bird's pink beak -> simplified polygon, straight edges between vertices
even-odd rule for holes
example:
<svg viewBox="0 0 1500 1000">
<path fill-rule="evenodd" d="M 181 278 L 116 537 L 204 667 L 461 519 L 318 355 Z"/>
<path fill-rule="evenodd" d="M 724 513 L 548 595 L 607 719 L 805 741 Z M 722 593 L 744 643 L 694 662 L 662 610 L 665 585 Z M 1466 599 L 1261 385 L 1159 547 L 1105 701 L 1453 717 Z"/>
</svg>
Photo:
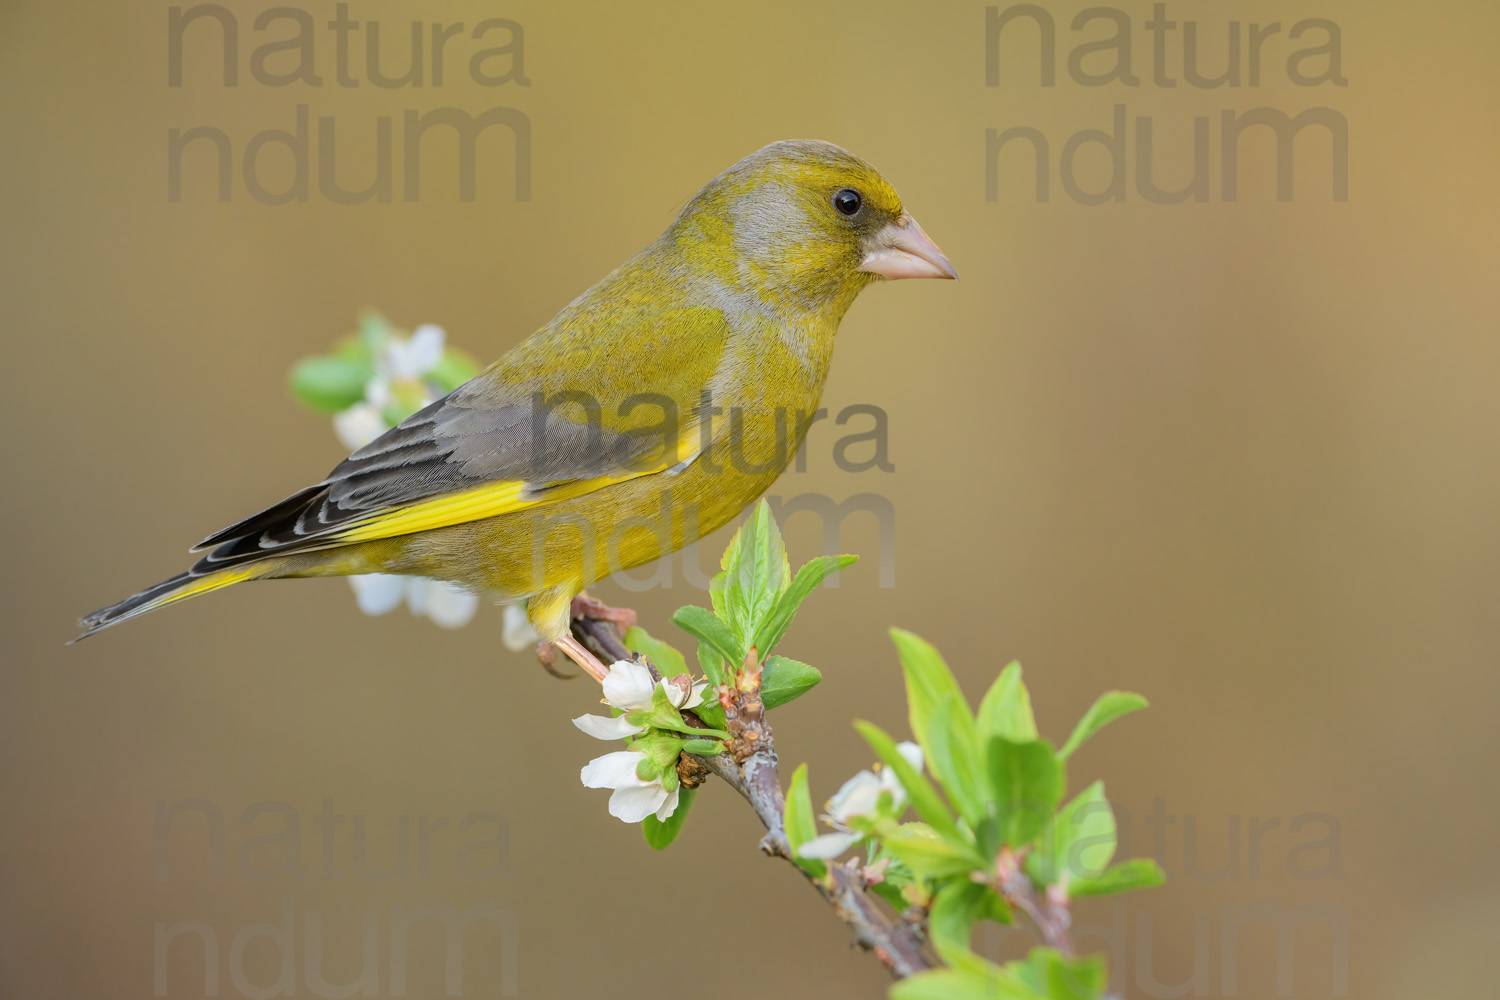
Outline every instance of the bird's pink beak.
<svg viewBox="0 0 1500 1000">
<path fill-rule="evenodd" d="M 936 278 L 957 279 L 956 272 L 944 254 L 911 216 L 903 213 L 901 217 L 867 238 L 864 244 L 865 254 L 859 270 L 890 279 L 913 278 Z"/>
</svg>

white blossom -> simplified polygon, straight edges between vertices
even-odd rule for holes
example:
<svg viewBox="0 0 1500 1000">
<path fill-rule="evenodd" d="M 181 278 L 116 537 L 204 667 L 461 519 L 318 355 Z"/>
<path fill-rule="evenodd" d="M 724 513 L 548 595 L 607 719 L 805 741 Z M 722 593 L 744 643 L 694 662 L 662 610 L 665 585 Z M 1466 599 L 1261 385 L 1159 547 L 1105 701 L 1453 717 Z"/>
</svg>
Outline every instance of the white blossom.
<svg viewBox="0 0 1500 1000">
<path fill-rule="evenodd" d="M 503 611 L 503 622 L 502 641 L 508 650 L 519 653 L 534 649 L 541 642 L 541 637 L 532 625 L 522 605 L 512 604 L 505 607 Z"/>
<path fill-rule="evenodd" d="M 625 722 L 626 714 L 633 710 L 650 708 L 656 688 L 660 685 L 665 691 L 669 702 L 679 709 L 696 707 L 702 703 L 706 682 L 690 685 L 669 680 L 655 681 L 645 664 L 621 659 L 612 664 L 602 683 L 605 702 L 624 713 L 614 717 L 586 715 L 573 719 L 574 725 L 582 731 L 601 740 L 618 740 L 639 734 L 645 728 Z"/>
<path fill-rule="evenodd" d="M 602 683 L 605 702 L 622 712 L 617 716 L 584 715 L 572 720 L 574 725 L 586 734 L 602 740 L 619 740 L 640 734 L 645 728 L 625 721 L 631 711 L 651 708 L 657 688 L 663 689 L 669 703 L 679 709 L 690 709 L 703 703 L 707 682 L 690 683 L 686 675 L 657 681 L 644 663 L 621 660 L 612 664 Z M 591 761 L 580 772 L 585 787 L 614 789 L 609 805 L 609 812 L 626 823 L 640 822 L 650 814 L 664 821 L 676 810 L 679 793 L 676 787 L 668 791 L 660 778 L 648 781 L 639 777 L 638 766 L 647 758 L 638 751 L 625 750 L 607 754 Z"/>
<path fill-rule="evenodd" d="M 445 345 L 445 330 L 434 324 L 422 324 L 407 338 L 392 337 L 388 339 L 376 364 L 387 377 L 395 379 L 417 379 L 423 377 L 441 362 Z"/>
<path fill-rule="evenodd" d="M 818 836 L 803 844 L 797 852 L 800 857 L 831 859 L 841 856 L 865 838 L 864 834 L 852 830 L 849 825 L 853 818 L 875 813 L 881 792 L 890 792 L 894 809 L 898 815 L 906 802 L 906 792 L 892 769 L 886 766 L 877 774 L 868 770 L 862 770 L 847 780 L 826 804 L 823 820 L 836 831 Z M 898 753 L 919 772 L 924 764 L 921 747 L 911 741 L 897 744 Z"/>
<path fill-rule="evenodd" d="M 389 429 L 380 407 L 370 402 L 360 402 L 334 415 L 333 420 L 335 432 L 343 445 L 353 451 L 365 446 Z"/>
<path fill-rule="evenodd" d="M 386 614 L 406 602 L 414 615 L 427 617 L 437 625 L 447 628 L 456 628 L 468 623 L 474 617 L 480 602 L 480 597 L 446 581 L 384 574 L 366 574 L 347 577 L 355 593 L 357 604 L 364 614 L 375 616 Z"/>
<path fill-rule="evenodd" d="M 660 780 L 648 781 L 639 777 L 638 767 L 646 759 L 644 754 L 628 750 L 610 753 L 591 761 L 582 768 L 580 775 L 584 787 L 614 789 L 609 801 L 609 813 L 627 823 L 642 822 L 646 817 L 654 814 L 658 820 L 665 821 L 676 810 L 679 798 L 678 789 L 668 792 Z"/>
</svg>

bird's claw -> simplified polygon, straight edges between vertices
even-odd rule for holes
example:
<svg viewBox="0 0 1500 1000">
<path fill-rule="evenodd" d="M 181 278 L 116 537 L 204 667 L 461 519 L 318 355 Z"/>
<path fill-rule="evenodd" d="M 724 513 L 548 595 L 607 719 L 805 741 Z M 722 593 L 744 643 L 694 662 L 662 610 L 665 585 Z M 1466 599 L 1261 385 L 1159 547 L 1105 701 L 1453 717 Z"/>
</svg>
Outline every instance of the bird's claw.
<svg viewBox="0 0 1500 1000">
<path fill-rule="evenodd" d="M 539 661 L 548 674 L 559 679 L 575 679 L 576 674 L 563 673 L 556 668 L 557 655 L 557 647 L 551 642 L 544 640 L 537 644 L 536 654 Z"/>
</svg>

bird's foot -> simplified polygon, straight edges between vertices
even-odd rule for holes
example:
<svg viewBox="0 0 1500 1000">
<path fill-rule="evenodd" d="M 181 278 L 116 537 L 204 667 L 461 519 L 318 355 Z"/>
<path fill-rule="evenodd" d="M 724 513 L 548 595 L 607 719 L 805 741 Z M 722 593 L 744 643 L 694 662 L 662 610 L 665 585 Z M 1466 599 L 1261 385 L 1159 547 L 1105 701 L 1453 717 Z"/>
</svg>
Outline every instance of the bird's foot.
<svg viewBox="0 0 1500 1000">
<path fill-rule="evenodd" d="M 536 651 L 537 658 L 543 667 L 551 676 L 561 679 L 572 679 L 578 675 L 574 674 L 564 673 L 556 668 L 558 647 L 552 642 L 542 640 L 537 644 Z"/>
<path fill-rule="evenodd" d="M 582 645 L 574 635 L 569 633 L 556 640 L 554 645 L 597 681 L 602 683 L 608 675 L 610 668 L 603 664 L 595 655 Z"/>
<path fill-rule="evenodd" d="M 580 593 L 571 601 L 570 614 L 573 619 L 585 618 L 613 623 L 623 632 L 634 626 L 637 621 L 637 614 L 633 609 L 612 607 L 584 593 Z"/>
</svg>

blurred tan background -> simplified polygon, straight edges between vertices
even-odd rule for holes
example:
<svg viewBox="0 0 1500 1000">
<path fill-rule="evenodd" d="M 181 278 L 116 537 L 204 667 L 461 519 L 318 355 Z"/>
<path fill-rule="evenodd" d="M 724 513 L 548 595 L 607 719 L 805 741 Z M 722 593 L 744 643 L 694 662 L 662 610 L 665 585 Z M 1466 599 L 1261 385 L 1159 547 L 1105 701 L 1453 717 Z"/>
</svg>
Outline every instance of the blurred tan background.
<svg viewBox="0 0 1500 1000">
<path fill-rule="evenodd" d="M 567 723 L 597 697 L 501 647 L 498 609 L 453 632 L 406 614 L 364 618 L 341 580 L 236 588 L 65 649 L 76 616 L 185 567 L 191 542 L 319 477 L 343 456 L 327 422 L 289 400 L 283 378 L 296 358 L 323 350 L 368 305 L 406 327 L 431 321 L 484 360 L 497 356 L 660 231 L 696 188 L 741 156 L 779 137 L 826 137 L 876 163 L 962 273 L 959 284 L 906 283 L 869 290 L 846 318 L 825 404 L 884 407 L 894 472 L 839 470 L 831 423 L 813 428 L 807 472 L 784 476 L 776 495 L 881 493 L 896 509 L 895 587 L 882 588 L 874 520 L 850 518 L 840 543 L 867 560 L 812 603 L 784 650 L 824 668 L 825 684 L 775 719 L 784 762 L 809 761 L 818 802 L 871 756 L 847 723 L 857 716 L 906 732 L 898 669 L 883 629 L 898 623 L 937 642 L 975 698 L 1010 657 L 1024 661 L 1043 730 L 1060 740 L 1097 693 L 1112 686 L 1146 693 L 1153 709 L 1114 726 L 1073 759 L 1074 786 L 1103 776 L 1139 854 L 1158 853 L 1173 881 L 1127 902 L 1080 905 L 1083 948 L 1110 947 L 1125 995 L 1276 996 L 1277 937 L 1256 906 L 1286 907 L 1295 960 L 1280 965 L 1295 997 L 1473 996 L 1494 987 L 1486 960 L 1500 911 L 1494 864 L 1500 461 L 1496 9 L 1491 4 L 1169 3 L 1169 17 L 1197 21 L 1205 73 L 1222 72 L 1229 20 L 1284 24 L 1264 46 L 1259 87 L 1155 86 L 1146 3 L 1125 3 L 1140 86 L 1082 86 L 1068 75 L 1068 52 L 1109 27 L 1068 28 L 1083 3 L 1057 4 L 1057 86 L 1039 87 L 1035 31 L 1024 22 L 1002 35 L 998 87 L 985 86 L 985 4 L 803 4 L 355 3 L 349 16 L 381 23 L 388 72 L 403 71 L 410 20 L 520 23 L 528 85 L 477 86 L 465 64 L 484 44 L 456 35 L 441 87 L 380 89 L 369 84 L 356 36 L 353 89 L 335 85 L 333 3 L 312 2 L 321 85 L 263 86 L 250 75 L 250 52 L 291 27 L 253 28 L 265 4 L 229 3 L 239 25 L 240 84 L 225 89 L 213 25 L 188 30 L 182 87 L 168 87 L 167 5 L 3 0 L 0 23 L 4 468 L 4 665 L 0 681 L 0 995 L 18 997 L 153 996 L 156 925 L 193 921 L 219 944 L 218 995 L 249 995 L 275 981 L 280 956 L 263 936 L 230 953 L 237 934 L 295 911 L 297 995 L 310 995 L 305 926 L 322 920 L 321 974 L 337 985 L 359 976 L 364 915 L 375 921 L 378 996 L 391 996 L 389 908 L 494 903 L 515 913 L 514 960 L 484 921 L 466 931 L 461 995 L 549 997 L 705 992 L 718 996 L 883 996 L 887 978 L 791 869 L 757 855 L 754 818 L 725 788 L 709 787 L 675 847 L 653 854 L 576 777 L 599 748 Z M 238 158 L 257 131 L 293 128 L 298 103 L 337 122 L 342 185 L 367 185 L 377 117 L 395 118 L 395 198 L 346 207 L 319 195 L 315 136 L 309 201 L 269 207 L 247 193 Z M 531 200 L 515 200 L 512 142 L 501 128 L 480 138 L 477 200 L 460 203 L 451 140 L 434 141 L 418 202 L 403 201 L 402 112 L 517 107 L 532 124 Z M 1237 202 L 1219 190 L 1221 110 L 1333 108 L 1349 122 L 1348 202 L 1332 201 L 1328 133 L 1311 128 L 1298 139 L 1293 200 L 1277 202 L 1270 134 L 1245 136 Z M 1108 129 L 1117 102 L 1131 121 L 1124 201 L 1085 208 L 1059 186 L 1058 152 L 1081 129 Z M 1193 115 L 1210 118 L 1211 199 L 1168 207 L 1137 193 L 1135 119 L 1154 118 L 1160 185 L 1187 182 Z M 1289 81 L 1290 25 L 1312 16 L 1338 23 L 1346 86 Z M 167 131 L 202 125 L 223 129 L 236 156 L 230 202 L 219 203 L 207 142 L 187 154 L 180 203 L 167 197 Z M 1023 145 L 1005 150 L 986 200 L 985 130 L 1033 125 L 1051 141 L 1051 201 L 1038 203 Z M 430 925 L 411 932 L 405 996 L 443 995 L 443 939 Z M 602 587 L 665 637 L 671 609 L 706 597 L 685 587 L 634 594 Z M 172 942 L 167 996 L 203 995 L 200 939 Z M 206 802 L 175 820 L 158 870 L 156 803 Z M 819 549 L 818 524 L 804 515 L 786 525 L 795 560 Z M 256 876 L 286 860 L 288 816 L 298 821 L 302 875 Z M 1080 184 L 1098 190 L 1107 179 L 1098 146 L 1079 152 Z M 205 811 L 223 816 L 224 864 L 215 878 Z M 509 844 L 459 853 L 494 837 L 484 813 L 504 817 Z M 422 873 L 417 829 L 442 820 Z M 1181 79 L 1182 28 L 1168 45 L 1168 70 Z M 264 184 L 286 182 L 267 150 Z M 320 826 L 326 799 L 345 822 Z M 1157 800 L 1176 823 L 1149 824 Z"/>
</svg>

